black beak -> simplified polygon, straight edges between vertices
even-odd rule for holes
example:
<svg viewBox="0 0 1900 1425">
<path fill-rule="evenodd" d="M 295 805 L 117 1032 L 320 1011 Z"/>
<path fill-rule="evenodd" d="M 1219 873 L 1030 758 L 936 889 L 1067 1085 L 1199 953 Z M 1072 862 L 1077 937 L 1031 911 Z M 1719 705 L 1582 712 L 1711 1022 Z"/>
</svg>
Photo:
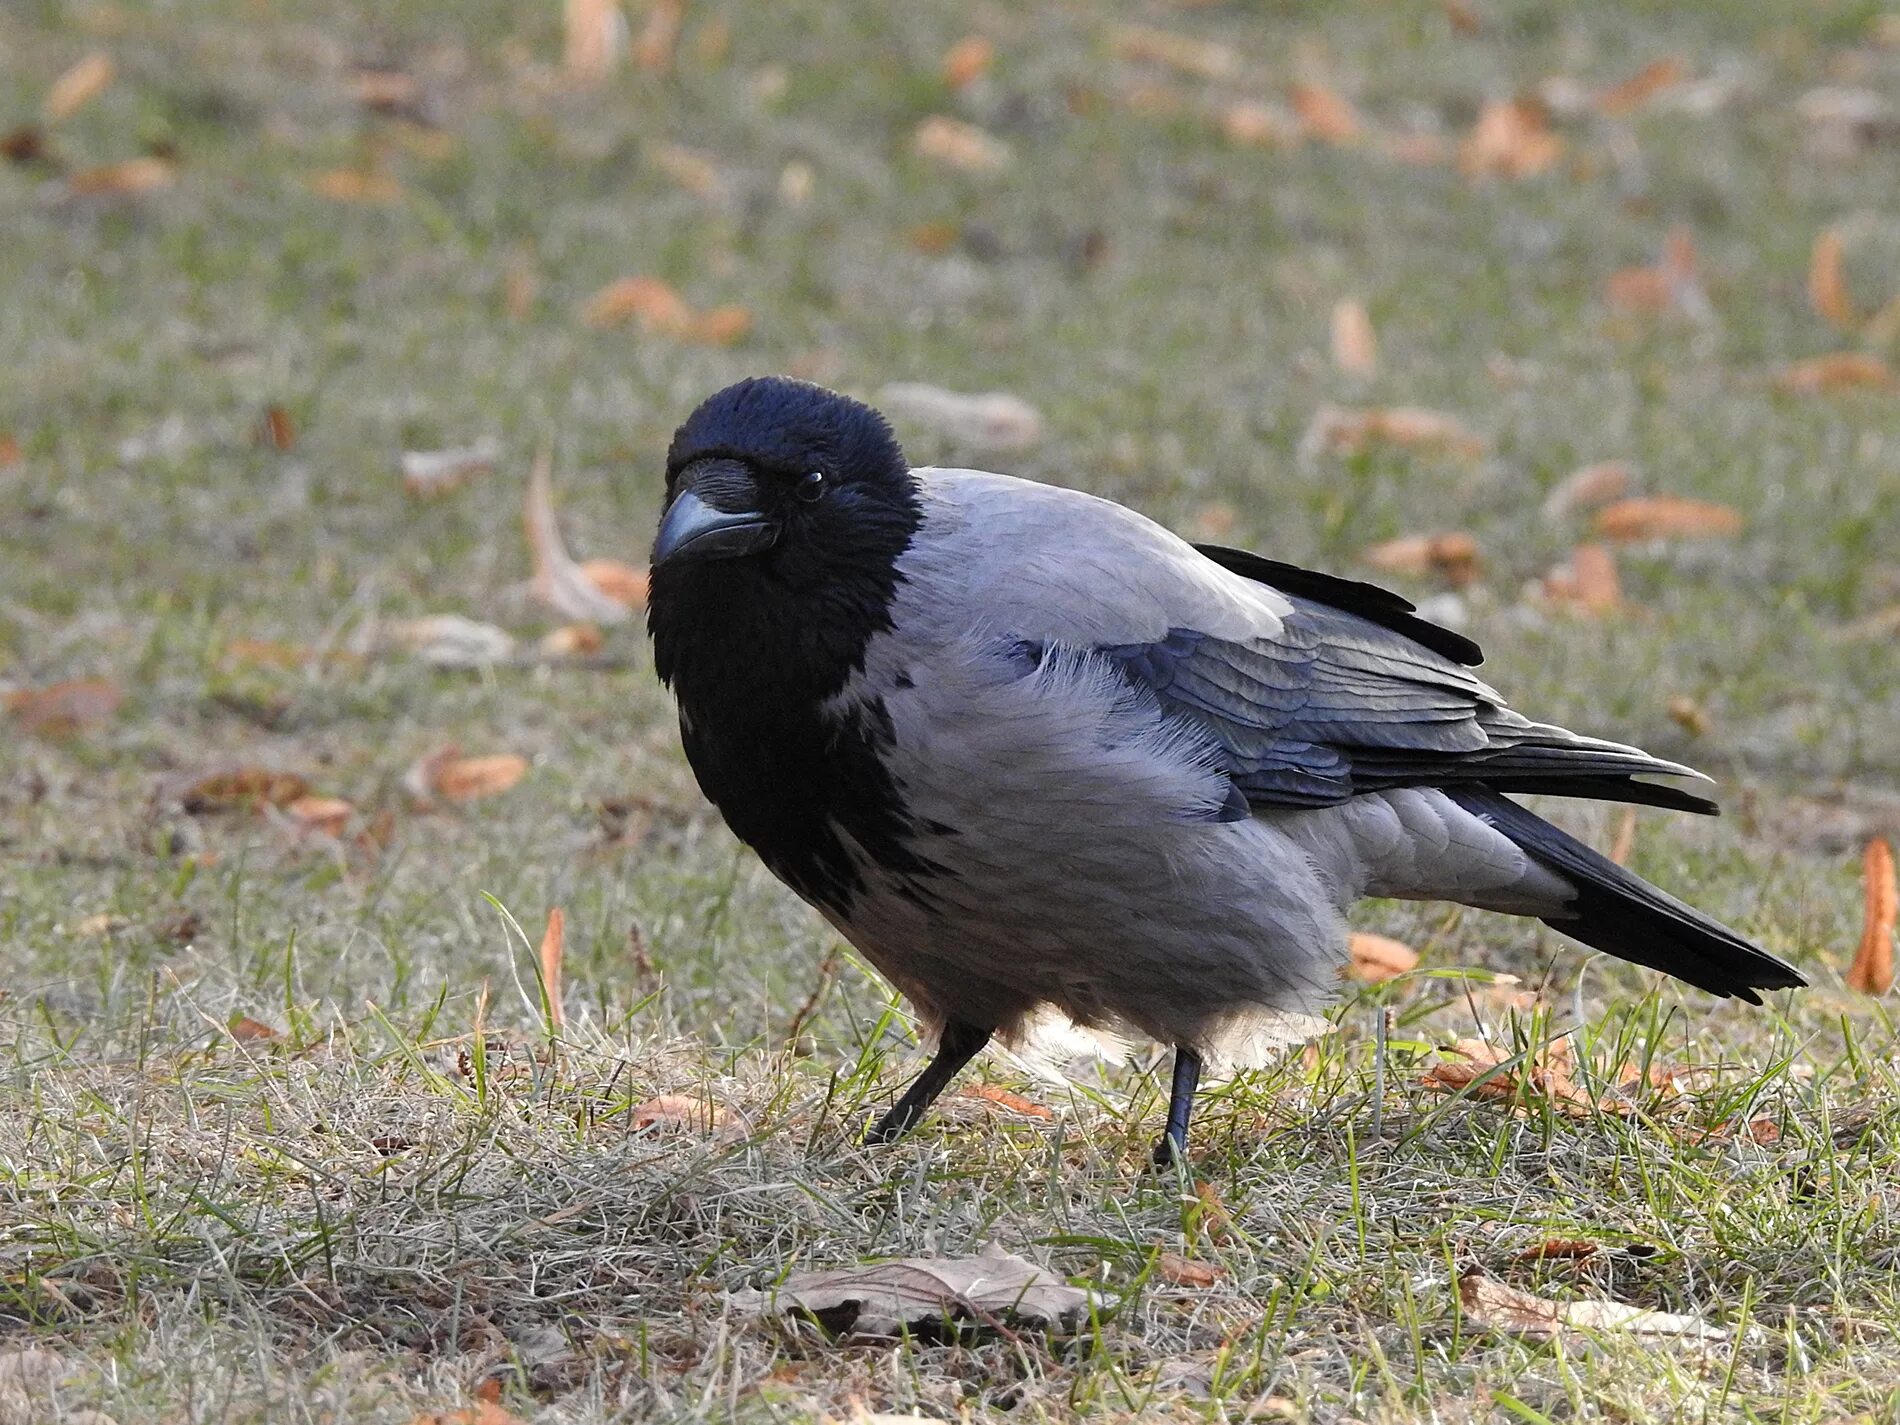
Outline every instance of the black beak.
<svg viewBox="0 0 1900 1425">
<path fill-rule="evenodd" d="M 759 491 L 751 474 L 735 462 L 719 461 L 684 473 L 660 524 L 650 560 L 655 567 L 670 559 L 685 561 L 741 557 L 771 547 L 778 535 L 777 524 L 757 509 Z"/>
</svg>

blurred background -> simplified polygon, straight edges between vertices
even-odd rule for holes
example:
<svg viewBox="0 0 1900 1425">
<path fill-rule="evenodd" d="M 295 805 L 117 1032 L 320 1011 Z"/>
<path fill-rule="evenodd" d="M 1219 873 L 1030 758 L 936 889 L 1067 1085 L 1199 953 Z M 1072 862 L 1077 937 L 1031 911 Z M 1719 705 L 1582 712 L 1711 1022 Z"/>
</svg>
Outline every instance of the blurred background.
<svg viewBox="0 0 1900 1425">
<path fill-rule="evenodd" d="M 741 374 L 790 371 L 883 404 L 916 461 L 978 464 L 1112 495 L 1191 534 L 1390 583 L 1485 643 L 1494 680 L 1533 712 L 1709 767 L 1735 814 L 1715 827 L 1574 810 L 1572 822 L 1814 969 L 1852 952 L 1861 843 L 1894 823 L 1900 760 L 1900 395 L 1900 14 L 1873 4 L 1243 4 L 501 3 L 27 0 L 0 9 L 0 619 L 7 956 L 55 1010 L 110 1027 L 147 968 L 167 966 L 234 1011 L 268 994 L 335 1006 L 419 1004 L 505 972 L 512 952 L 485 892 L 531 926 L 565 903 L 574 1012 L 678 1026 L 728 1042 L 773 1038 L 819 984 L 805 1030 L 848 1040 L 882 993 L 855 969 L 819 982 L 831 937 L 741 855 L 696 796 L 648 662 L 637 609 L 667 436 L 698 399 Z M 1450 960 L 1483 963 L 1520 929 L 1393 906 L 1373 918 Z"/>
</svg>

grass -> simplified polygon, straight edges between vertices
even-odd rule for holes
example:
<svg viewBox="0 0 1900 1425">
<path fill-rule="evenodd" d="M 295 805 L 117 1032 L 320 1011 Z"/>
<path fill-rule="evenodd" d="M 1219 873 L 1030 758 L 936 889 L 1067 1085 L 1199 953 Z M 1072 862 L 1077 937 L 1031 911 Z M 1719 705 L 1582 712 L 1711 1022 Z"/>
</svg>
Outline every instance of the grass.
<svg viewBox="0 0 1900 1425">
<path fill-rule="evenodd" d="M 1893 91 L 1900 55 L 1868 5 L 1483 6 L 1473 35 L 1435 6 L 689 6 L 675 70 L 578 92 L 561 78 L 558 5 L 35 1 L 0 12 L 0 128 L 30 123 L 52 79 L 92 49 L 115 58 L 117 82 L 52 130 L 50 159 L 0 165 L 0 427 L 21 450 L 0 472 L 0 689 L 105 676 L 127 695 L 116 716 L 61 739 L 0 722 L 0 1419 L 393 1420 L 467 1407 L 486 1381 L 524 1419 L 801 1419 L 887 1409 L 947 1418 L 1700 1419 L 1816 1422 L 1900 1412 L 1893 1021 L 1839 980 L 1859 932 L 1858 848 L 1900 821 L 1900 682 L 1889 646 L 1854 630 L 1900 598 L 1900 466 L 1891 393 L 1782 394 L 1774 369 L 1848 344 L 1805 301 L 1809 244 L 1838 224 L 1862 308 L 1892 299 L 1900 151 L 1887 141 L 1824 158 L 1797 101 L 1825 85 Z M 1050 436 L 1021 457 L 906 428 L 911 454 L 1089 486 L 1184 528 L 1345 571 L 1373 540 L 1437 527 L 1470 529 L 1486 556 L 1461 612 L 1519 707 L 1708 767 L 1733 814 L 1715 824 L 1644 814 L 1632 863 L 1799 963 L 1815 986 L 1760 1010 L 1711 1002 L 1520 923 L 1428 906 L 1369 905 L 1363 924 L 1421 947 L 1423 971 L 1347 997 L 1317 1052 L 1214 1092 L 1196 1125 L 1192 1183 L 1144 1167 L 1164 1085 L 1116 1066 L 1053 1086 L 994 1056 L 978 1074 L 1049 1107 L 1049 1120 L 957 1095 L 908 1143 L 869 1153 L 852 1136 L 916 1063 L 901 1008 L 833 938 L 735 846 L 695 793 L 636 624 L 611 628 L 598 656 L 453 671 L 386 654 L 284 667 L 241 656 L 242 639 L 352 649 L 378 621 L 459 612 L 533 639 L 558 621 L 527 596 L 519 495 L 534 452 L 552 450 L 563 525 L 579 553 L 641 559 L 665 440 L 692 402 L 738 374 L 791 368 L 869 396 L 890 379 L 1015 392 L 1042 409 Z M 995 1240 L 1101 1291 L 1105 1312 L 1076 1338 L 831 1346 L 734 1315 L 729 1291 L 877 1256 L 964 1253 Z M 1352 97 L 1374 129 L 1460 137 L 1483 103 L 1561 76 L 1596 90 L 1673 54 L 1690 86 L 1627 117 L 1559 116 L 1566 158 L 1545 177 L 1485 183 L 1360 146 L 1233 147 L 1218 112 L 1317 79 Z M 1577 464 L 1633 461 L 1649 489 L 1731 503 L 1748 517 L 1739 540 L 1635 547 L 1621 561 L 1632 613 L 1596 621 L 1556 615 L 1522 595 L 1588 528 L 1539 516 L 1544 493 Z M 1506 1039 L 1578 1029 L 1601 1074 L 1644 1062 L 1700 1069 L 1690 1101 L 1584 1117 L 1424 1088 L 1432 1048 L 1483 1028 Z M 1453 1283 L 1473 1263 L 1544 1295 L 1599 1295 L 1737 1327 L 1716 1349 L 1624 1336 L 1523 1342 L 1461 1316 Z M 291 769 L 359 809 L 343 841 L 295 834 L 279 816 L 184 816 L 154 788 L 228 761 Z M 1454 412 L 1488 444 L 1473 461 L 1392 451 L 1301 458 L 1312 414 L 1325 404 L 1417 404 Z M 588 295 L 637 272 L 754 315 L 753 335 L 727 349 L 579 322 Z M 1619 316 L 1604 304 L 1609 273 L 1653 261 L 1674 225 L 1693 229 L 1714 319 Z M 463 807 L 416 810 L 403 771 L 447 744 L 531 759 L 519 788 Z M 436 502 L 404 495 L 396 455 L 488 437 L 504 450 L 497 471 Z M 1007 170 L 968 176 L 912 154 L 909 134 L 936 111 L 980 122 L 1014 150 Z M 1239 71 L 1208 80 L 1117 55 L 1115 26 L 1153 23 L 1230 47 Z M 148 151 L 176 155 L 176 182 L 140 197 L 71 198 L 67 174 Z M 1326 359 L 1327 314 L 1344 297 L 1366 303 L 1382 345 L 1378 376 L 1345 378 Z M 565 1030 L 550 1037 L 523 937 L 566 907 Z M 657 1093 L 699 1094 L 744 1116 L 736 1135 L 633 1127 Z M 365 63 L 416 75 L 422 123 L 369 114 L 349 79 Z M 942 52 L 972 28 L 996 41 L 993 75 L 960 97 L 937 77 Z M 307 185 L 336 167 L 394 178 L 393 202 L 337 203 Z M 1581 1264 L 1516 1260 L 1546 1237 L 1605 1243 Z M 1216 1265 L 1212 1287 L 1171 1285 L 1160 1250 Z M 715 181 L 682 187 L 671 145 L 704 157 Z M 297 431 L 284 451 L 255 434 L 272 405 Z M 1569 823 L 1605 844 L 1613 818 L 1576 807 Z M 1533 1005 L 1487 983 L 1508 969 L 1539 991 Z M 1711 1130 L 1765 1119 L 1774 1142 Z M 354 836 L 389 812 L 387 848 Z"/>
</svg>

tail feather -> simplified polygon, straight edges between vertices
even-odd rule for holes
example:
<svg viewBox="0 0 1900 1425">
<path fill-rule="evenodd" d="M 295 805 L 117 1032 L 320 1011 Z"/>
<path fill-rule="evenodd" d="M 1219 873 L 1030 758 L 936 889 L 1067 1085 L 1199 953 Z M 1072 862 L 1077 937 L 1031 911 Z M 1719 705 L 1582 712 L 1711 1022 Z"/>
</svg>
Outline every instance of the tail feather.
<svg viewBox="0 0 1900 1425">
<path fill-rule="evenodd" d="M 1807 982 L 1793 967 L 1753 945 L 1709 917 L 1651 885 L 1490 788 L 1446 788 L 1445 794 L 1495 827 L 1531 857 L 1569 881 L 1578 892 L 1562 914 L 1543 917 L 1545 923 L 1580 942 L 1628 961 L 1661 971 L 1717 995 L 1761 1003 L 1759 990 L 1803 987 Z"/>
</svg>

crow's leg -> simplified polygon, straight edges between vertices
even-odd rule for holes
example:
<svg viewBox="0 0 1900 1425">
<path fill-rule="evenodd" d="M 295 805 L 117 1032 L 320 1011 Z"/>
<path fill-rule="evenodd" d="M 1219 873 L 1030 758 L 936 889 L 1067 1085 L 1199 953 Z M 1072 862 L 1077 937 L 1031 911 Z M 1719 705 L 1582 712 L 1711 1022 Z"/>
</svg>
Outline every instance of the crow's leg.
<svg viewBox="0 0 1900 1425">
<path fill-rule="evenodd" d="M 1176 1162 L 1186 1163 L 1186 1135 L 1203 1064 L 1199 1053 L 1184 1045 L 1177 1045 L 1173 1070 L 1171 1094 L 1165 1132 L 1156 1145 L 1153 1156 L 1156 1166 L 1166 1169 Z"/>
<path fill-rule="evenodd" d="M 950 1018 L 944 1024 L 937 1053 L 929 1064 L 893 1107 L 866 1132 L 866 1143 L 884 1143 L 896 1139 L 912 1128 L 959 1072 L 989 1041 L 993 1031 Z"/>
</svg>

